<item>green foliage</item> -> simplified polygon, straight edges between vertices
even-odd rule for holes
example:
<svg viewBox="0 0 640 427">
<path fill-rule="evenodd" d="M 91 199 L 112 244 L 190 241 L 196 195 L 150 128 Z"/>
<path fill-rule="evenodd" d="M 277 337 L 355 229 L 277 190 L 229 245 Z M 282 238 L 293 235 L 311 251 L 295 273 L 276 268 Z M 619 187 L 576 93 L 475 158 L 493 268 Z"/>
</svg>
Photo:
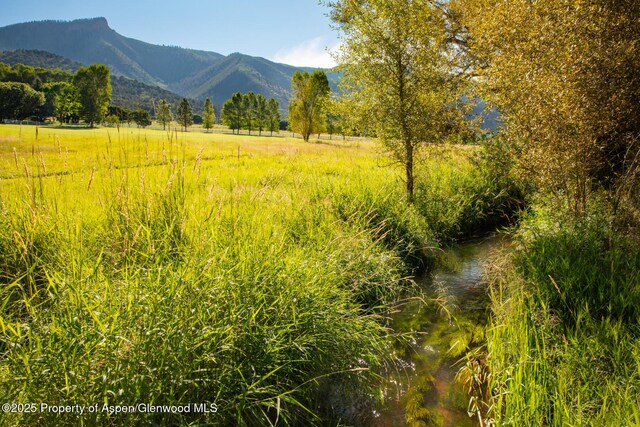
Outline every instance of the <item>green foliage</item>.
<svg viewBox="0 0 640 427">
<path fill-rule="evenodd" d="M 121 123 L 121 121 L 117 114 L 111 114 L 107 116 L 104 121 L 105 123 L 106 124 L 110 126 L 119 126 Z"/>
<path fill-rule="evenodd" d="M 73 76 L 70 72 L 54 69 L 34 67 L 20 63 L 17 63 L 9 67 L 0 62 L 0 82 L 19 82 L 27 84 L 38 91 L 42 90 L 44 84 L 59 82 L 70 82 Z"/>
<path fill-rule="evenodd" d="M 53 100 L 54 112 L 61 123 L 69 123 L 73 117 L 78 117 L 81 110 L 81 106 L 79 98 L 79 93 L 74 85 L 67 83 L 62 83 L 58 91 L 54 95 Z"/>
<path fill-rule="evenodd" d="M 243 121 L 244 125 L 248 130 L 250 135 L 254 125 L 255 125 L 256 113 L 256 103 L 257 101 L 255 92 L 249 92 L 242 96 L 242 107 Z"/>
<path fill-rule="evenodd" d="M 232 98 L 228 100 L 224 103 L 223 108 L 221 113 L 221 117 L 224 124 L 225 124 L 235 132 L 237 129 L 238 134 L 242 124 L 242 119 L 243 115 L 242 108 L 243 103 L 242 101 L 243 97 L 241 93 L 237 92 L 233 94 Z"/>
<path fill-rule="evenodd" d="M 477 81 L 484 97 L 500 109 L 509 142 L 519 148 L 518 163 L 521 174 L 535 180 L 538 186 L 570 201 L 576 215 L 585 215 L 592 191 L 608 190 L 615 204 L 625 197 L 637 204 L 635 192 L 640 174 L 637 160 L 640 152 L 640 105 L 637 101 L 640 94 L 640 65 L 637 60 L 636 47 L 640 32 L 637 21 L 640 17 L 640 4 L 632 0 L 613 1 L 609 0 L 577 1 L 552 0 L 543 3 L 524 0 L 505 2 L 490 0 L 459 0 L 453 2 L 470 34 L 469 41 L 470 52 L 476 60 Z"/>
<path fill-rule="evenodd" d="M 166 100 L 162 99 L 156 106 L 156 119 L 163 125 L 163 130 L 167 128 L 165 127 L 170 124 L 173 119 L 173 115 L 171 110 L 171 106 Z"/>
<path fill-rule="evenodd" d="M 570 221 L 558 221 L 557 215 L 537 210 L 537 221 L 526 221 L 521 231 L 527 251 L 515 261 L 519 274 L 537 284 L 537 290 L 547 303 L 550 310 L 554 311 L 566 325 L 575 325 L 586 312 L 595 319 L 608 318 L 626 323 L 637 323 L 640 318 L 640 278 L 637 273 L 640 269 L 640 254 L 634 242 L 625 239 L 607 229 L 605 217 L 593 211 L 587 220 L 574 224 Z"/>
<path fill-rule="evenodd" d="M 45 99 L 43 94 L 33 89 L 28 85 L 24 83 L 18 83 L 14 82 L 10 83 L 0 82 L 0 118 L 18 119 L 22 119 L 36 113 L 37 109 L 44 104 Z"/>
<path fill-rule="evenodd" d="M 500 165 L 496 162 L 497 150 L 493 147 L 500 142 L 488 142 L 480 149 L 470 149 L 467 158 L 460 156 L 459 151 L 436 147 L 431 148 L 430 157 L 441 161 L 431 163 L 429 168 L 418 168 L 421 178 L 416 185 L 414 206 L 425 219 L 432 234 L 442 242 L 474 235 L 493 230 L 503 225 L 515 222 L 525 205 L 525 189 L 510 173 L 509 165 Z"/>
<path fill-rule="evenodd" d="M 251 92 L 244 94 L 238 92 L 233 94 L 232 98 L 228 100 L 224 103 L 221 115 L 222 122 L 234 131 L 240 131 L 241 128 L 248 129 L 250 134 L 254 128 L 259 129 L 259 136 L 265 128 L 271 131 L 278 130 L 280 116 L 278 111 L 279 105 L 277 101 L 273 98 L 267 99 L 262 95 Z"/>
<path fill-rule="evenodd" d="M 280 121 L 279 104 L 277 100 L 273 98 L 269 98 L 267 102 L 267 123 L 266 127 L 270 132 L 273 136 L 273 132 L 279 130 Z"/>
<path fill-rule="evenodd" d="M 193 112 L 191 106 L 189 102 L 186 98 L 183 98 L 180 104 L 177 109 L 176 114 L 176 119 L 183 128 L 186 133 L 188 127 L 193 123 Z"/>
<path fill-rule="evenodd" d="M 375 193 L 366 192 L 337 194 L 335 198 L 335 208 L 338 215 L 343 221 L 359 224 L 371 230 L 380 243 L 389 249 L 394 251 L 400 259 L 404 260 L 406 267 L 405 274 L 410 275 L 425 271 L 427 267 L 432 266 L 434 260 L 430 251 L 435 245 L 431 236 L 424 232 L 429 228 L 423 217 L 416 211 L 414 207 L 401 202 L 401 196 L 390 189 L 384 188 Z"/>
<path fill-rule="evenodd" d="M 443 4 L 425 0 L 410 1 L 398 0 L 344 1 L 329 2 L 333 8 L 332 17 L 344 34 L 338 59 L 344 74 L 341 85 L 344 107 L 340 110 L 350 117 L 349 122 L 361 127 L 360 132 L 377 136 L 392 156 L 404 168 L 407 197 L 412 201 L 414 194 L 414 165 L 419 149 L 427 144 L 439 143 L 469 127 L 464 118 L 465 113 L 459 101 L 465 82 L 460 76 L 459 52 L 451 41 L 457 39 L 457 33 Z"/>
<path fill-rule="evenodd" d="M 130 122 L 131 120 L 131 113 L 133 112 L 125 108 L 113 106 L 108 107 L 108 114 L 117 116 L 120 122 Z"/>
<path fill-rule="evenodd" d="M 257 94 L 255 102 L 255 114 L 256 126 L 258 129 L 260 136 L 265 126 L 268 118 L 267 101 L 263 94 Z"/>
<path fill-rule="evenodd" d="M 37 50 L 18 49 L 14 50 L 9 50 L 0 52 L 0 63 L 5 63 L 11 65 L 22 64 L 37 68 L 42 68 L 50 70 L 60 70 L 69 73 L 69 80 L 71 77 L 71 73 L 74 73 L 83 65 L 81 64 L 43 50 Z"/>
<path fill-rule="evenodd" d="M 340 133 L 342 130 L 340 117 L 328 111 L 326 119 L 326 130 L 329 135 L 331 140 L 333 133 Z"/>
<path fill-rule="evenodd" d="M 73 83 L 77 91 L 80 104 L 80 116 L 93 127 L 94 123 L 100 123 L 106 115 L 111 99 L 110 69 L 105 65 L 101 64 L 94 64 L 88 67 L 81 67 L 73 78 Z"/>
<path fill-rule="evenodd" d="M 146 127 L 150 125 L 151 125 L 151 118 L 149 113 L 145 110 L 140 109 L 135 111 L 131 112 L 130 117 L 130 119 L 134 121 L 138 127 Z"/>
<path fill-rule="evenodd" d="M 322 71 L 317 70 L 310 74 L 307 72 L 302 73 L 298 71 L 292 76 L 292 98 L 289 105 L 289 124 L 294 132 L 302 134 L 304 141 L 308 142 L 311 134 L 318 134 L 324 131 L 326 110 L 326 105 L 329 99 L 330 93 L 330 89 L 326 74 Z"/>
<path fill-rule="evenodd" d="M 640 252 L 637 245 L 608 229 L 597 210 L 590 212 L 587 219 L 572 223 L 567 215 L 568 205 L 560 211 L 537 205 L 536 214 L 526 218 L 514 249 L 493 270 L 492 309 L 495 314 L 494 327 L 488 329 L 488 344 L 492 399 L 486 402 L 485 415 L 497 424 L 558 426 L 570 424 L 585 425 L 635 425 L 640 419 L 637 390 L 640 386 L 640 336 L 638 332 L 640 299 Z"/>
<path fill-rule="evenodd" d="M 214 108 L 211 102 L 210 98 L 206 98 L 203 112 L 202 116 L 203 120 L 203 128 L 208 130 L 214 127 L 215 121 L 215 115 Z"/>
</svg>

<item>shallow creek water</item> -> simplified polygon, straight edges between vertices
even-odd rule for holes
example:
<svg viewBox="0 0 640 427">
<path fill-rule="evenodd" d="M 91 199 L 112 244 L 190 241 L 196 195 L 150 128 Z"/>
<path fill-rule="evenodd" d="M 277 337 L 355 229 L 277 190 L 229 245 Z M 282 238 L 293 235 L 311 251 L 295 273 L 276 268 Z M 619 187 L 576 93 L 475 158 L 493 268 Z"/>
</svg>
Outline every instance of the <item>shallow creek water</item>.
<svg viewBox="0 0 640 427">
<path fill-rule="evenodd" d="M 460 427 L 477 425 L 476 421 L 467 414 L 467 397 L 455 378 L 460 365 L 460 360 L 464 355 L 463 350 L 469 342 L 471 347 L 482 339 L 482 328 L 487 320 L 488 298 L 482 278 L 485 264 L 491 253 L 507 241 L 501 236 L 492 236 L 467 242 L 446 250 L 441 254 L 436 271 L 420 280 L 428 297 L 440 299 L 442 308 L 438 308 L 438 304 L 422 304 L 417 301 L 406 303 L 393 315 L 392 326 L 396 332 L 409 333 L 409 339 L 400 340 L 394 345 L 397 358 L 396 366 L 382 373 L 385 381 L 384 394 L 385 406 L 373 414 L 366 424 L 377 427 L 405 426 L 422 421 L 427 425 Z"/>
</svg>

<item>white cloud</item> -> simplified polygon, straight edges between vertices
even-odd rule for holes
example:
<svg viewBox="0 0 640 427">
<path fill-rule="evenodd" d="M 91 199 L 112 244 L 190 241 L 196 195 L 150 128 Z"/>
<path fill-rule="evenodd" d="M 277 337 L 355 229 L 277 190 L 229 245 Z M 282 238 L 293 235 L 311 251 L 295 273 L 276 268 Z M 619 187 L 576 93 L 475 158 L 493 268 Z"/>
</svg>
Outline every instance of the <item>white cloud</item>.
<svg viewBox="0 0 640 427">
<path fill-rule="evenodd" d="M 277 62 L 296 66 L 300 66 L 324 68 L 330 68 L 335 67 L 336 63 L 327 50 L 326 46 L 322 37 L 318 37 L 311 39 L 290 48 L 281 49 L 274 55 L 273 60 Z M 337 45 L 330 49 L 335 50 Z"/>
</svg>

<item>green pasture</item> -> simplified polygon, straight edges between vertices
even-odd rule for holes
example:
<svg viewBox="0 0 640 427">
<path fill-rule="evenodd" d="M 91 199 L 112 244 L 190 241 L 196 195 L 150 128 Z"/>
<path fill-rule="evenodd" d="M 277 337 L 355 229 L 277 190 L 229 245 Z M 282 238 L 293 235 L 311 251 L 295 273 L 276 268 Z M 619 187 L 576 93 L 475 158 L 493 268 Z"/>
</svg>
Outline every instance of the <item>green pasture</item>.
<svg viewBox="0 0 640 427">
<path fill-rule="evenodd" d="M 298 139 L 123 128 L 79 129 L 5 125 L 0 127 L 0 400 L 7 402 L 59 405 L 216 404 L 217 413 L 96 413 L 89 414 L 11 413 L 2 418 L 4 425 L 144 424 L 182 425 L 203 423 L 215 425 L 340 424 L 344 412 L 326 402 L 356 397 L 358 405 L 372 408 L 379 403 L 377 368 L 390 360 L 386 314 L 397 298 L 413 286 L 409 277 L 428 267 L 441 238 L 456 236 L 466 218 L 482 218 L 483 201 L 472 198 L 480 185 L 489 188 L 470 159 L 473 148 L 443 147 L 427 151 L 422 160 L 420 191 L 429 195 L 428 202 L 406 205 L 399 170 L 387 165 L 387 159 L 370 141 L 305 143 Z M 470 195 L 451 199 L 451 193 Z"/>
</svg>

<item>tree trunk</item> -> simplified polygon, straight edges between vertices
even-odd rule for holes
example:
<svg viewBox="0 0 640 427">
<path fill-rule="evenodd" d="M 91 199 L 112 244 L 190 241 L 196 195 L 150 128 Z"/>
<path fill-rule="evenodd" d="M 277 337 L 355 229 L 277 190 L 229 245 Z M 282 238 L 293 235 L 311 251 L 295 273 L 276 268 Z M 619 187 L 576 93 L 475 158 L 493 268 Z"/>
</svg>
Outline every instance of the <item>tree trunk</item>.
<svg viewBox="0 0 640 427">
<path fill-rule="evenodd" d="M 407 196 L 409 203 L 413 203 L 414 197 L 414 188 L 413 153 L 413 145 L 409 142 L 405 142 L 406 160 L 405 164 L 406 180 L 406 186 Z"/>
</svg>

